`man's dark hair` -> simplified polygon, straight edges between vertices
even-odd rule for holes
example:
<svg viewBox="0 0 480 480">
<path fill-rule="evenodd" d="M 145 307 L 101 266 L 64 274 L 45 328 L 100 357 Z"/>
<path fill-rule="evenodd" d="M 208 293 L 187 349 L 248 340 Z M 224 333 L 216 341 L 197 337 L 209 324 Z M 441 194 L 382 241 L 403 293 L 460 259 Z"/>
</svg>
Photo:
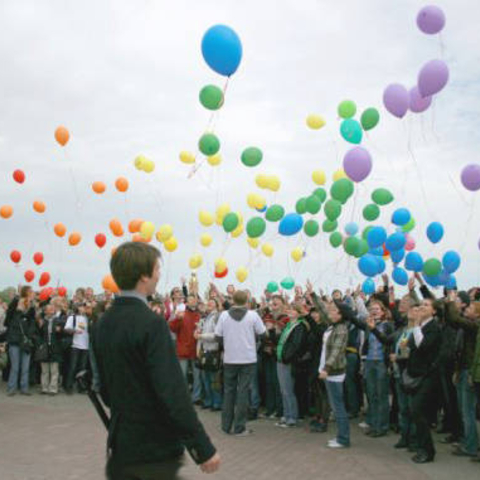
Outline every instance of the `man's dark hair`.
<svg viewBox="0 0 480 480">
<path fill-rule="evenodd" d="M 119 246 L 110 260 L 110 267 L 112 275 L 120 290 L 133 290 L 142 276 L 152 277 L 153 272 L 157 259 L 161 257 L 161 253 L 158 249 L 151 245 L 140 242 L 126 242 Z"/>
<path fill-rule="evenodd" d="M 248 300 L 248 296 L 246 292 L 242 290 L 238 290 L 234 293 L 233 297 L 233 301 L 236 306 L 244 306 L 246 305 Z"/>
</svg>

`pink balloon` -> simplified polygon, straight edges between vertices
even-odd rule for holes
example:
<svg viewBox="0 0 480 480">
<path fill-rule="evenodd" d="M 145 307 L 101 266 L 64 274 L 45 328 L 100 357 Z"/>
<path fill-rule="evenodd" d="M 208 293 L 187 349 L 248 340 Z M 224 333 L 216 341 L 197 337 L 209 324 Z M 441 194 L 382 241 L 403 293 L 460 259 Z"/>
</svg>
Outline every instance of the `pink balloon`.
<svg viewBox="0 0 480 480">
<path fill-rule="evenodd" d="M 406 235 L 407 239 L 406 238 L 405 250 L 407 251 L 411 251 L 415 249 L 416 244 L 414 238 L 409 235 Z"/>
<path fill-rule="evenodd" d="M 428 109 L 431 104 L 432 100 L 432 96 L 423 97 L 421 96 L 417 86 L 414 86 L 409 92 L 409 107 L 411 111 L 415 113 L 419 113 L 423 112 Z"/>
<path fill-rule="evenodd" d="M 422 8 L 419 12 L 417 16 L 417 24 L 419 28 L 423 33 L 430 34 L 435 34 L 440 32 L 444 28 L 446 19 L 443 11 L 438 7 L 434 5 L 430 5 Z"/>
<path fill-rule="evenodd" d="M 436 59 L 428 62 L 423 66 L 418 75 L 418 80 L 417 82 L 420 94 L 424 97 L 428 97 L 437 93 L 443 89 L 447 83 L 449 78 L 449 70 L 447 65 L 442 60 Z"/>
<path fill-rule="evenodd" d="M 400 84 L 391 84 L 386 87 L 383 96 L 383 100 L 385 107 L 390 113 L 398 118 L 403 118 L 408 111 L 410 98 L 408 92 L 404 86 Z"/>
<path fill-rule="evenodd" d="M 462 171 L 461 176 L 461 181 L 463 185 L 467 190 L 472 191 L 476 191 L 480 189 L 480 164 L 470 164 L 465 167 Z"/>
<path fill-rule="evenodd" d="M 348 151 L 345 155 L 343 162 L 344 170 L 348 177 L 355 182 L 360 182 L 366 178 L 370 173 L 372 169 L 372 162 L 370 154 L 365 148 L 357 146 Z"/>
</svg>

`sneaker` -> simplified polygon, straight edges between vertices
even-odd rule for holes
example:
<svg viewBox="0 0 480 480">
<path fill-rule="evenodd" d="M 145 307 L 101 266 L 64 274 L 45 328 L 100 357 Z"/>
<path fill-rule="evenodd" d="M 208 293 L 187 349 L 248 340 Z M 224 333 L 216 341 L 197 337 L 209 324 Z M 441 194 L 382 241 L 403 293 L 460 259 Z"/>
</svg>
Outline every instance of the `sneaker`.
<svg viewBox="0 0 480 480">
<path fill-rule="evenodd" d="M 367 429 L 370 428 L 370 425 L 365 422 L 362 422 L 358 424 L 359 427 L 363 429 Z"/>
<path fill-rule="evenodd" d="M 337 449 L 347 448 L 348 446 L 349 445 L 340 444 L 335 438 L 334 440 L 330 440 L 327 445 L 328 448 Z"/>
<path fill-rule="evenodd" d="M 286 421 L 282 419 L 283 420 L 279 420 L 281 421 L 275 423 L 276 428 L 277 427 L 281 427 L 282 428 L 286 427 Z"/>
<path fill-rule="evenodd" d="M 253 434 L 253 430 L 246 429 L 241 432 L 237 433 L 234 433 L 234 436 L 237 437 L 244 437 L 249 436 Z"/>
</svg>

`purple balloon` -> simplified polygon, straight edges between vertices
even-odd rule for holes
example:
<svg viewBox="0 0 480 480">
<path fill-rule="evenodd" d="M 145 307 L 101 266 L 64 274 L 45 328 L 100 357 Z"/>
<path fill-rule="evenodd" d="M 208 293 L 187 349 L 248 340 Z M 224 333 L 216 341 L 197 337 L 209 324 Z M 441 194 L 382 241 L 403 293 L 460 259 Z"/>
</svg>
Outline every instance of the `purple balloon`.
<svg viewBox="0 0 480 480">
<path fill-rule="evenodd" d="M 428 34 L 435 34 L 440 32 L 444 28 L 446 19 L 443 11 L 438 7 L 434 5 L 430 5 L 425 7 L 420 10 L 417 16 L 417 25 L 422 32 Z"/>
<path fill-rule="evenodd" d="M 442 60 L 436 59 L 428 62 L 423 66 L 419 73 L 417 82 L 420 93 L 422 97 L 427 97 L 435 94 L 442 90 L 448 82 L 449 76 L 449 70 L 447 65 Z"/>
<path fill-rule="evenodd" d="M 421 96 L 417 86 L 414 86 L 409 92 L 409 107 L 411 111 L 415 113 L 419 113 L 423 112 L 428 109 L 431 104 L 432 100 L 432 96 L 423 97 Z"/>
<path fill-rule="evenodd" d="M 343 167 L 345 172 L 350 179 L 355 182 L 360 182 L 366 178 L 370 174 L 372 167 L 372 161 L 369 152 L 365 148 L 357 146 L 353 148 L 346 153 L 343 162 Z"/>
<path fill-rule="evenodd" d="M 403 85 L 397 84 L 389 84 L 384 91 L 383 97 L 383 101 L 386 108 L 390 113 L 398 118 L 403 118 L 407 112 L 409 107 L 409 93 Z"/>
<path fill-rule="evenodd" d="M 480 189 L 480 164 L 470 164 L 465 167 L 462 171 L 461 176 L 461 181 L 463 185 L 467 190 L 472 191 L 476 191 Z"/>
</svg>

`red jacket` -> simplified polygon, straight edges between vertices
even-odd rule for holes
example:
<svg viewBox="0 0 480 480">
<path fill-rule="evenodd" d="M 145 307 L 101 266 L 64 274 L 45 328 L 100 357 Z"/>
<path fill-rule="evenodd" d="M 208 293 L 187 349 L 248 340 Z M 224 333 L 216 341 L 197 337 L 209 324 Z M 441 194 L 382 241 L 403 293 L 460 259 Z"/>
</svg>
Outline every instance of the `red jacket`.
<svg viewBox="0 0 480 480">
<path fill-rule="evenodd" d="M 196 359 L 196 341 L 194 337 L 194 332 L 200 319 L 200 315 L 198 311 L 192 311 L 187 308 L 184 313 L 183 318 L 177 316 L 172 320 L 169 323 L 170 330 L 176 334 L 176 342 L 177 354 L 180 359 Z"/>
</svg>

